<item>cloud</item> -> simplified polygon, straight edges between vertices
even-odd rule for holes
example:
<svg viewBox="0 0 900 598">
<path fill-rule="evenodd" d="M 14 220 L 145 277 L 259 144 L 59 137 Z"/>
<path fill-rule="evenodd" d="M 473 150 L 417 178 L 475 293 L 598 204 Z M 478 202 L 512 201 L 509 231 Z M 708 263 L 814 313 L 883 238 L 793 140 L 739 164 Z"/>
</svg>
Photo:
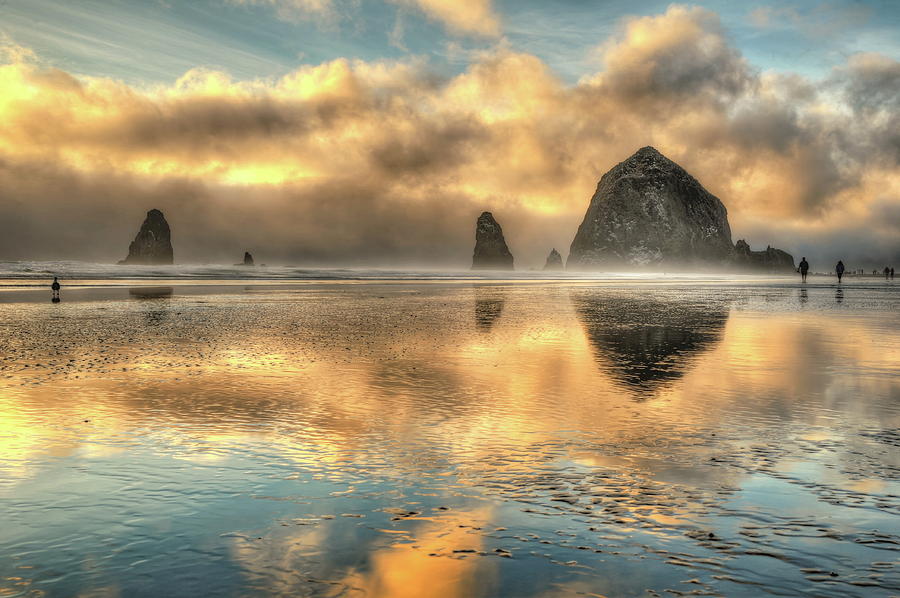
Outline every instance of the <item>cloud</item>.
<svg viewBox="0 0 900 598">
<path fill-rule="evenodd" d="M 429 19 L 442 23 L 448 31 L 455 34 L 496 37 L 502 32 L 500 18 L 494 8 L 492 0 L 385 0 L 393 4 L 420 12 Z M 321 23 L 332 25 L 357 8 L 357 2 L 341 0 L 228 0 L 234 4 L 267 6 L 273 8 L 279 18 L 289 21 L 315 20 Z M 391 42 L 397 43 L 400 35 L 396 25 L 390 36 Z"/>
<path fill-rule="evenodd" d="M 265 6 L 273 8 L 280 19 L 288 21 L 316 20 L 321 23 L 333 24 L 339 18 L 335 0 L 227 0 L 233 4 L 249 6 Z"/>
<path fill-rule="evenodd" d="M 750 11 L 747 15 L 748 20 L 753 26 L 762 29 L 792 27 L 811 39 L 823 39 L 832 37 L 842 32 L 865 24 L 871 19 L 873 12 L 871 7 L 861 3 L 851 3 L 819 2 L 815 4 L 793 6 L 789 5 L 777 6 L 759 6 Z"/>
<path fill-rule="evenodd" d="M 493 7 L 492 0 L 390 0 L 400 5 L 415 7 L 422 11 L 428 17 L 443 23 L 450 31 L 458 33 L 495 37 L 499 35 L 501 31 L 500 19 Z"/>
<path fill-rule="evenodd" d="M 604 87 L 625 100 L 648 100 L 658 101 L 685 100 L 691 101 L 714 99 L 728 100 L 743 92 L 751 82 L 751 71 L 739 52 L 730 45 L 717 14 L 701 8 L 673 5 L 663 15 L 627 19 L 621 33 L 601 46 L 600 50 L 605 68 L 601 73 L 587 80 Z"/>
<path fill-rule="evenodd" d="M 540 58 L 501 45 L 471 56 L 467 69 L 453 77 L 438 77 L 421 61 L 371 62 L 340 59 L 300 68 L 277 79 L 237 80 L 218 70 L 193 69 L 172 84 L 140 89 L 109 78 L 79 77 L 29 61 L 23 53 L 9 56 L 0 76 L 0 259 L 77 257 L 107 261 L 120 260 L 144 213 L 153 206 L 164 210 L 172 226 L 178 261 L 234 261 L 248 248 L 261 261 L 306 264 L 425 264 L 466 267 L 471 259 L 475 217 L 490 209 L 502 224 L 518 265 L 540 267 L 551 247 L 567 249 L 600 175 L 641 146 L 652 144 L 685 167 L 727 205 L 734 235 L 758 246 L 770 244 L 830 261 L 851 245 L 827 244 L 840 231 L 855 230 L 861 257 L 891 251 L 900 235 L 894 214 L 900 195 L 900 157 L 896 121 L 897 61 L 875 54 L 855 55 L 821 82 L 794 74 L 758 73 L 732 46 L 714 13 L 675 5 L 660 15 L 629 20 L 602 48 L 603 69 L 572 85 L 562 82 Z"/>
</svg>

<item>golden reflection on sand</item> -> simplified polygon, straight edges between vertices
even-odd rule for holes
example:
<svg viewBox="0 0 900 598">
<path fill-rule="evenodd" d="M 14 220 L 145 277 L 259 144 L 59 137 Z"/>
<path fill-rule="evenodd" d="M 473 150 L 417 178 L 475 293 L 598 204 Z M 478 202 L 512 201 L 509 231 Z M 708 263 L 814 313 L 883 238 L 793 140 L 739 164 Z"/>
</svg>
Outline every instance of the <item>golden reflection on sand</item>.
<svg viewBox="0 0 900 598">
<path fill-rule="evenodd" d="M 483 508 L 460 512 L 452 512 L 436 517 L 414 529 L 407 540 L 370 552 L 365 570 L 351 572 L 341 582 L 368 598 L 465 598 L 489 595 L 496 576 L 496 554 L 486 554 L 483 550 L 483 535 L 472 531 L 473 527 L 485 527 L 491 519 L 491 508 Z"/>
<path fill-rule="evenodd" d="M 189 338 L 151 353 L 125 345 L 112 348 L 84 345 L 67 348 L 83 362 L 110 364 L 74 376 L 45 365 L 11 373 L 0 380 L 0 401 L 0 471 L 13 480 L 28 477 L 30 464 L 40 455 L 64 454 L 78 447 L 91 447 L 84 455 L 105 454 L 103 443 L 152 421 L 161 443 L 183 459 L 220 460 L 230 447 L 261 441 L 278 446 L 285 459 L 310 468 L 349 459 L 377 438 L 393 446 L 441 443 L 441 451 L 470 460 L 520 448 L 522 460 L 534 444 L 555 438 L 558 430 L 578 430 L 583 434 L 666 439 L 677 429 L 714 426 L 735 406 L 756 410 L 769 403 L 804 401 L 818 394 L 840 403 L 843 380 L 828 375 L 831 365 L 861 363 L 888 368 L 900 360 L 891 332 L 861 319 L 843 318 L 839 329 L 818 318 L 790 314 L 683 310 L 659 323 L 634 322 L 623 332 L 625 342 L 598 328 L 610 314 L 583 297 L 543 317 L 531 310 L 526 321 L 515 319 L 523 300 L 493 292 L 491 302 L 500 296 L 505 305 L 487 330 L 476 318 L 461 326 L 444 326 L 441 314 L 417 328 L 395 326 L 389 314 L 365 314 L 377 321 L 362 331 L 330 322 L 305 324 L 306 330 L 286 333 L 277 328 L 216 331 L 208 346 L 196 346 Z M 639 371 L 634 377 L 618 372 L 617 355 Z M 395 454 L 399 468 L 416 467 L 418 460 Z M 21 386 L 25 380 L 40 380 L 41 384 Z"/>
</svg>

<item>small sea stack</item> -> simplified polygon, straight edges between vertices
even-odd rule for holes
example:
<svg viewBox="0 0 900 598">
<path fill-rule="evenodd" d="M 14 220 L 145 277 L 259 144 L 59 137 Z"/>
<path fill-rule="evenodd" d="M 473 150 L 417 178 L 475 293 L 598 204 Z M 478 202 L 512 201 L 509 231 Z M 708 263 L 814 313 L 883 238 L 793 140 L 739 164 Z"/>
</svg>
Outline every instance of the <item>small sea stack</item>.
<svg viewBox="0 0 900 598">
<path fill-rule="evenodd" d="M 171 233 L 170 228 L 162 212 L 157 209 L 152 209 L 148 213 L 135 238 L 130 244 L 128 256 L 118 264 L 159 265 L 170 265 L 174 263 L 174 256 L 171 241 Z"/>
<path fill-rule="evenodd" d="M 552 248 L 550 253 L 547 258 L 543 270 L 548 271 L 559 271 L 564 269 L 562 258 L 560 253 L 554 248 Z"/>
<path fill-rule="evenodd" d="M 479 217 L 476 224 L 476 242 L 473 257 L 472 270 L 514 270 L 514 259 L 506 243 L 501 226 L 494 218 L 490 212 L 483 212 Z"/>
<path fill-rule="evenodd" d="M 249 252 L 245 252 L 243 262 L 235 265 L 246 266 L 254 266 L 255 264 L 254 260 L 252 256 Z"/>
</svg>

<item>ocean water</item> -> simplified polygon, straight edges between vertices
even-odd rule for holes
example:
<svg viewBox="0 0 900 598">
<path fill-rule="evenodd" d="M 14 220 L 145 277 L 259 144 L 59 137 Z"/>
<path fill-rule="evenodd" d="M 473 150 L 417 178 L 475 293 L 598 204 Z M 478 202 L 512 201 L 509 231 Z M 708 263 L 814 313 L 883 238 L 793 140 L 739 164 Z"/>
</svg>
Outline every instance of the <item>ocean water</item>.
<svg viewBox="0 0 900 598">
<path fill-rule="evenodd" d="M 336 268 L 313 268 L 293 266 L 230 266 L 218 264 L 181 264 L 165 266 L 127 265 L 73 261 L 22 261 L 0 262 L 0 286 L 18 286 L 43 283 L 54 276 L 80 284 L 108 283 L 117 280 L 133 281 L 152 280 L 197 281 L 254 280 L 258 281 L 397 280 L 448 280 L 452 281 L 473 280 L 620 280 L 659 280 L 746 281 L 759 282 L 764 277 L 749 275 L 663 273 L 583 273 L 524 270 L 505 272 L 454 270 Z M 764 280 L 785 281 L 791 277 L 773 276 Z"/>
<path fill-rule="evenodd" d="M 13 275 L 5 268 L 0 288 L 0 596 L 373 596 L 377 597 L 718 596 L 891 596 L 900 594 L 900 323 L 898 286 L 872 278 L 835 287 L 827 279 L 801 287 L 793 279 L 620 277 L 478 280 L 433 273 L 358 275 L 322 280 L 294 275 L 283 283 L 164 272 L 155 280 L 69 270 L 61 302 L 53 303 L 38 275 Z"/>
</svg>

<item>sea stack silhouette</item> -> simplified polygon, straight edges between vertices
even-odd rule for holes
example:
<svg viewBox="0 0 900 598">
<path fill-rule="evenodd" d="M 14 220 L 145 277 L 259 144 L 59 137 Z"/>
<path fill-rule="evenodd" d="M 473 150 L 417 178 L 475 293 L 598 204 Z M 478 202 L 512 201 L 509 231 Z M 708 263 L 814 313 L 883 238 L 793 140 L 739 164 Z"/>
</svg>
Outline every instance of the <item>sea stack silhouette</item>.
<svg viewBox="0 0 900 598">
<path fill-rule="evenodd" d="M 782 250 L 769 246 L 763 251 L 752 251 L 748 243 L 744 240 L 738 240 L 735 246 L 734 261 L 736 266 L 754 270 L 763 270 L 773 273 L 794 273 L 796 269 L 793 256 Z"/>
<path fill-rule="evenodd" d="M 550 253 L 547 258 L 543 270 L 548 271 L 555 271 L 564 269 L 562 258 L 559 252 L 554 248 L 552 248 Z"/>
<path fill-rule="evenodd" d="M 642 148 L 602 176 L 584 218 L 571 245 L 567 266 L 571 270 L 614 269 L 632 269 L 636 267 L 725 265 L 731 262 L 734 251 L 726 209 L 720 200 L 705 189 L 694 177 L 649 145 Z"/>
<path fill-rule="evenodd" d="M 162 212 L 157 209 L 152 209 L 148 213 L 134 241 L 130 244 L 128 256 L 118 264 L 170 265 L 174 263 L 173 248 L 172 249 L 170 228 Z"/>
<path fill-rule="evenodd" d="M 237 265 L 250 266 L 254 266 L 255 264 L 254 260 L 251 254 L 250 253 L 245 251 L 243 262 L 240 264 L 235 264 Z"/>
<path fill-rule="evenodd" d="M 476 224 L 476 241 L 473 258 L 472 270 L 514 270 L 514 259 L 507 246 L 501 227 L 490 212 L 483 212 L 479 217 Z"/>
</svg>

